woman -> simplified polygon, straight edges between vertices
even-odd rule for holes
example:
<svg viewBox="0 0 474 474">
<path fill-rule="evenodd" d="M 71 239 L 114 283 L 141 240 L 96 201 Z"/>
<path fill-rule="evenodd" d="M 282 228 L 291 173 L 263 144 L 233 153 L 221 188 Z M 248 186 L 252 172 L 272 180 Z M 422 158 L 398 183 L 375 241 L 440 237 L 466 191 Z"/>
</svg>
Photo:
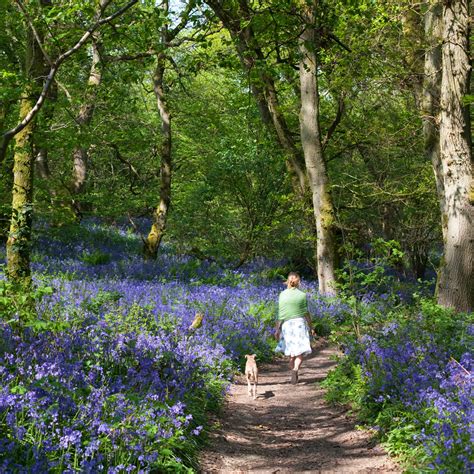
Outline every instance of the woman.
<svg viewBox="0 0 474 474">
<path fill-rule="evenodd" d="M 279 296 L 278 309 L 278 315 L 275 333 L 275 337 L 279 342 L 275 351 L 281 352 L 290 357 L 289 366 L 291 372 L 291 383 L 295 385 L 298 381 L 298 371 L 302 363 L 304 356 L 312 352 L 310 341 L 311 323 L 311 318 L 307 306 L 306 294 L 298 288 L 300 283 L 300 276 L 294 272 L 290 272 L 286 281 L 287 289 L 281 292 Z"/>
</svg>

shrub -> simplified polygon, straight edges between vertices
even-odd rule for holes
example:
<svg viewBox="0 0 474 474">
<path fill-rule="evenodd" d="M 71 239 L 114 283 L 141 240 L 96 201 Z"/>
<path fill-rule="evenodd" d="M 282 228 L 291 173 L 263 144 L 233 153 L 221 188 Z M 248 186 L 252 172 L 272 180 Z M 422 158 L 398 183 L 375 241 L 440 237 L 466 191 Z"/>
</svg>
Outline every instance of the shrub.
<svg viewBox="0 0 474 474">
<path fill-rule="evenodd" d="M 109 255 L 98 250 L 91 252 L 84 251 L 81 257 L 81 260 L 85 263 L 91 265 L 101 265 L 109 263 L 111 259 L 110 255 Z"/>
</svg>

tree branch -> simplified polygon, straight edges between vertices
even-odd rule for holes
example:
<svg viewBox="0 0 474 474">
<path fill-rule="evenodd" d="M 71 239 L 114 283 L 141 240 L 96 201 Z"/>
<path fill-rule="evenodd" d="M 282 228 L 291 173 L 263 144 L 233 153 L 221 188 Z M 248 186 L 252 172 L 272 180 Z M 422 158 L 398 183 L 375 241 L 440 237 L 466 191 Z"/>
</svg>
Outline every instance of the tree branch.
<svg viewBox="0 0 474 474">
<path fill-rule="evenodd" d="M 118 56 L 110 55 L 104 57 L 104 60 L 108 62 L 131 61 L 142 59 L 157 55 L 160 52 L 156 50 L 150 50 L 145 52 L 134 54 L 127 54 Z"/>
<path fill-rule="evenodd" d="M 342 94 L 339 99 L 338 104 L 338 109 L 334 120 L 329 128 L 325 137 L 322 143 L 322 148 L 324 152 L 332 136 L 340 122 L 342 118 L 345 108 L 344 98 L 346 97 Z"/>
<path fill-rule="evenodd" d="M 352 52 L 352 50 L 347 46 L 336 36 L 332 33 L 328 33 L 328 37 L 334 41 L 338 44 L 344 49 L 349 52 Z"/>
</svg>

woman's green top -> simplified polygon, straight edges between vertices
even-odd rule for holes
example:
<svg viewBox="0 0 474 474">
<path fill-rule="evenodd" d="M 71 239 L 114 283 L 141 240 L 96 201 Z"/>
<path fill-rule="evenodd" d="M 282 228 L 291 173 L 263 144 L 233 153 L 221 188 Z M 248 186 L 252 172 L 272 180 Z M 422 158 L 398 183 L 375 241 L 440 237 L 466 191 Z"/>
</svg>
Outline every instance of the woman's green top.
<svg viewBox="0 0 474 474">
<path fill-rule="evenodd" d="M 278 320 L 285 321 L 296 318 L 303 317 L 308 311 L 306 293 L 305 293 L 297 288 L 290 288 L 281 292 L 279 296 L 278 309 Z"/>
</svg>

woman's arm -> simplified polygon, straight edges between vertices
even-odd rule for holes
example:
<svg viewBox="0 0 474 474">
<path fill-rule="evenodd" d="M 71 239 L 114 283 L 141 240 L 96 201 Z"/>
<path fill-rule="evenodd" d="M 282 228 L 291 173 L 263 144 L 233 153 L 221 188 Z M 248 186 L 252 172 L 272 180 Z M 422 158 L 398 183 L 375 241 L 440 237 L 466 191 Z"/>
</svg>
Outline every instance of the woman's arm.
<svg viewBox="0 0 474 474">
<path fill-rule="evenodd" d="M 305 318 L 308 328 L 308 330 L 310 334 L 314 334 L 314 329 L 313 329 L 311 316 L 309 312 L 308 312 L 306 313 L 305 314 Z"/>
<path fill-rule="evenodd" d="M 282 322 L 283 321 L 277 320 L 275 326 L 275 331 L 274 336 L 275 334 L 275 339 L 278 340 L 280 339 L 280 334 Z"/>
<path fill-rule="evenodd" d="M 308 308 L 308 302 L 309 296 L 307 292 L 306 297 L 305 305 L 306 307 L 306 311 L 304 316 L 308 327 L 308 330 L 310 334 L 314 334 L 314 330 L 313 328 L 311 315 Z"/>
</svg>

